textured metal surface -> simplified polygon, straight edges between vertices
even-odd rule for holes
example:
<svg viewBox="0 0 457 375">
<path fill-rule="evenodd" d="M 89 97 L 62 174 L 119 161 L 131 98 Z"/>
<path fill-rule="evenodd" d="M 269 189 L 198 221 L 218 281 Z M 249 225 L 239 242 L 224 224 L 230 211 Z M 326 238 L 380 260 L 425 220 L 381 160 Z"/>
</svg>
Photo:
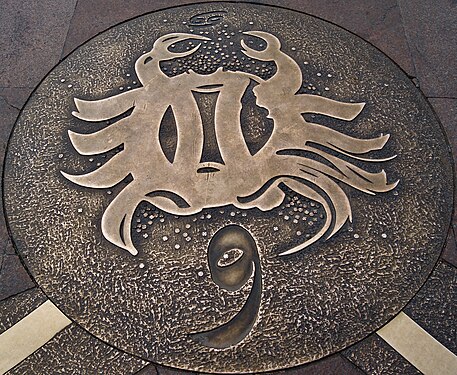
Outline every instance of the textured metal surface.
<svg viewBox="0 0 457 375">
<path fill-rule="evenodd" d="M 438 258 L 447 230 L 452 202 L 452 172 L 448 150 L 441 130 L 428 105 L 406 76 L 380 52 L 351 34 L 315 18 L 282 9 L 244 4 L 233 5 L 220 3 L 178 8 L 148 15 L 110 29 L 74 52 L 50 73 L 30 99 L 17 124 L 11 140 L 5 166 L 5 206 L 16 246 L 38 283 L 59 308 L 93 334 L 115 346 L 158 363 L 187 369 L 210 371 L 260 371 L 288 367 L 308 362 L 346 347 L 378 328 L 400 310 L 420 287 Z M 132 180 L 120 180 L 114 188 L 90 189 L 69 182 L 60 172 L 79 175 L 101 168 L 128 150 L 119 148 L 105 154 L 83 157 L 73 148 L 67 131 L 89 134 L 129 120 L 129 111 L 113 123 L 85 121 L 72 116 L 75 99 L 91 101 L 137 92 L 142 85 L 133 68 L 136 60 L 149 52 L 158 38 L 171 33 L 192 33 L 212 39 L 187 60 L 171 60 L 159 66 L 167 77 L 178 77 L 193 68 L 195 75 L 212 76 L 221 65 L 225 76 L 231 72 L 255 75 L 268 83 L 280 69 L 277 63 L 248 58 L 242 53 L 241 32 L 264 31 L 280 39 L 280 50 L 299 66 L 302 78 L 295 96 L 315 95 L 344 103 L 366 103 L 359 115 L 350 122 L 312 113 L 293 121 L 322 124 L 306 136 L 290 134 L 280 141 L 291 148 L 327 133 L 338 134 L 336 141 L 348 138 L 380 140 L 374 159 L 397 158 L 367 166 L 372 175 L 386 169 L 389 183 L 401 182 L 394 190 L 372 196 L 347 185 L 343 178 L 325 176 L 336 189 L 321 189 L 313 196 L 296 181 L 275 191 L 285 199 L 277 208 L 272 202 L 266 211 L 229 206 L 207 208 L 185 216 L 142 202 L 133 213 L 130 253 L 108 241 L 102 225 L 102 214 Z M 256 243 L 259 266 L 240 288 L 229 290 L 214 282 L 207 253 L 212 236 L 230 224 L 247 230 Z M 253 90 L 247 92 L 240 115 L 244 139 L 251 150 L 261 150 L 285 115 L 267 111 L 275 108 Z M 221 327 L 242 311 L 255 286 L 256 271 L 261 271 L 260 305 L 251 328 L 236 344 L 220 349 L 209 348 L 191 335 Z M 351 205 L 353 222 L 339 221 L 341 229 L 326 241 L 320 240 L 288 256 L 278 256 L 316 237 L 336 210 L 326 209 L 325 204 L 341 204 L 346 196 Z M 205 142 L 196 149 L 200 158 L 203 147 L 208 161 L 217 161 L 220 135 L 205 126 Z M 342 147 L 324 149 L 338 169 L 350 162 L 363 169 L 367 165 Z M 155 160 L 150 153 L 135 141 L 131 164 L 120 162 L 118 169 L 134 164 L 140 170 Z M 179 88 L 174 93 L 165 85 L 152 85 L 149 106 L 182 94 Z M 250 164 L 250 157 L 243 159 L 244 179 L 269 178 L 268 162 L 261 168 Z M 321 166 L 312 182 L 325 180 L 321 175 L 328 166 L 317 157 L 297 150 L 288 157 Z M 161 145 L 166 157 L 175 142 L 172 118 L 164 119 Z M 216 11 L 223 16 L 210 26 L 189 26 L 203 13 Z M 211 119 L 214 99 L 196 98 L 202 118 Z M 196 188 L 185 175 L 196 171 L 183 169 L 179 189 L 192 191 Z M 159 185 L 171 177 L 159 174 L 147 176 Z M 252 36 L 252 48 L 260 50 L 262 41 Z M 276 81 L 271 90 L 280 90 L 285 81 Z M 156 140 L 157 134 L 143 133 L 145 139 Z M 223 60 L 226 49 L 236 53 Z M 228 155 L 236 161 L 236 146 Z M 225 100 L 225 106 L 236 105 L 235 101 Z M 341 190 L 338 199 L 328 195 Z M 265 200 L 276 203 L 278 195 Z M 231 180 L 226 181 L 228 191 L 232 189 Z M 382 135 L 391 134 L 388 144 Z"/>
</svg>

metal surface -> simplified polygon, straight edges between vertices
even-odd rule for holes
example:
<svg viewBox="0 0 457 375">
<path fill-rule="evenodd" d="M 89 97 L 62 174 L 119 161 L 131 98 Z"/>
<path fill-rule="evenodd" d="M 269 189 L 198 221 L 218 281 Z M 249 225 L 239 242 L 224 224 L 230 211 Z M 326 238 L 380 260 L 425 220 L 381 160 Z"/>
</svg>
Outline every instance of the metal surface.
<svg viewBox="0 0 457 375">
<path fill-rule="evenodd" d="M 17 250 L 42 289 L 65 314 L 105 342 L 143 358 L 174 367 L 212 372 L 266 371 L 302 364 L 340 350 L 379 328 L 399 311 L 422 285 L 438 258 L 448 226 L 452 201 L 452 168 L 443 133 L 424 99 L 402 71 L 369 44 L 337 27 L 312 17 L 280 8 L 246 4 L 215 3 L 181 7 L 147 15 L 112 28 L 76 50 L 50 73 L 28 102 L 13 132 L 6 160 L 4 187 L 6 213 Z"/>
</svg>

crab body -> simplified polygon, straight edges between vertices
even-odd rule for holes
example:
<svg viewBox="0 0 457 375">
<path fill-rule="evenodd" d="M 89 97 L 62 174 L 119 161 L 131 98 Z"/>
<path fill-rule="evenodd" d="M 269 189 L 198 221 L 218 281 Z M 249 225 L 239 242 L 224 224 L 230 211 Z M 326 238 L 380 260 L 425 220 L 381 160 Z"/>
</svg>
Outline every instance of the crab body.
<svg viewBox="0 0 457 375">
<path fill-rule="evenodd" d="M 389 160 L 364 158 L 360 155 L 383 148 L 389 137 L 384 135 L 371 139 L 358 139 L 321 125 L 305 121 L 303 113 L 321 114 L 348 121 L 354 119 L 363 109 L 365 103 L 344 103 L 315 95 L 297 94 L 302 82 L 301 72 L 297 63 L 281 50 L 281 44 L 275 36 L 261 31 L 244 33 L 265 40 L 268 46 L 262 51 L 252 50 L 242 41 L 243 53 L 254 59 L 276 62 L 277 70 L 274 76 L 266 80 L 241 71 L 225 71 L 221 68 L 211 74 L 202 75 L 192 71 L 172 77 L 165 75 L 160 68 L 160 61 L 193 54 L 200 45 L 187 52 L 173 53 L 167 49 L 173 43 L 189 39 L 209 39 L 191 34 L 172 34 L 163 36 L 156 41 L 152 50 L 139 58 L 135 65 L 136 72 L 143 87 L 104 99 L 92 101 L 75 99 L 77 110 L 73 115 L 85 121 L 99 121 L 111 119 L 133 108 L 131 115 L 97 132 L 89 134 L 69 133 L 71 141 L 79 154 L 88 155 L 103 153 L 122 144 L 124 149 L 97 170 L 83 175 L 72 175 L 62 172 L 67 179 L 79 185 L 95 188 L 109 188 L 131 175 L 133 179 L 114 199 L 104 213 L 102 220 L 102 232 L 109 241 L 135 255 L 137 251 L 130 236 L 131 222 L 136 208 L 142 201 L 146 201 L 166 212 L 177 215 L 188 215 L 198 213 L 203 209 L 231 204 L 241 209 L 256 208 L 267 211 L 279 206 L 284 198 L 283 184 L 300 194 L 321 203 L 326 212 L 326 223 L 314 237 L 281 254 L 295 253 L 323 237 L 330 238 L 352 217 L 349 199 L 336 181 L 340 181 L 368 194 L 390 191 L 396 184 L 388 184 L 385 172 L 370 173 L 346 160 L 350 158 L 369 163 Z M 240 115 L 242 108 L 242 97 L 252 80 L 257 84 L 253 90 L 258 105 L 267 109 L 275 127 L 266 143 L 257 153 L 251 154 L 242 133 Z M 200 162 L 204 138 L 204 126 L 199 108 L 193 95 L 195 93 L 218 93 L 214 117 L 215 133 L 223 163 Z M 170 107 L 177 125 L 177 144 L 173 161 L 168 160 L 160 145 L 159 128 L 164 115 Z M 303 157 L 298 151 L 315 154 L 318 158 Z M 346 155 L 345 160 L 334 154 Z"/>
</svg>

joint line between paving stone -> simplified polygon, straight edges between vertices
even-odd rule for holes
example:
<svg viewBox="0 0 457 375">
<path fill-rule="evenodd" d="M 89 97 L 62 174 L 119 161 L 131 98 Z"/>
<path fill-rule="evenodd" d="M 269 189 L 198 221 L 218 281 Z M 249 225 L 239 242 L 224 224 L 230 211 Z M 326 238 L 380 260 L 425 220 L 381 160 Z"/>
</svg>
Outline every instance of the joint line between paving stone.
<svg viewBox="0 0 457 375">
<path fill-rule="evenodd" d="M 34 286 L 32 287 L 31 287 L 16 293 L 9 296 L 5 298 L 1 299 L 0 298 L 0 302 L 4 302 L 8 301 L 8 300 L 18 296 L 31 290 L 36 288 L 38 287 Z"/>
<path fill-rule="evenodd" d="M 426 98 L 431 99 L 444 99 L 453 100 L 457 100 L 457 97 L 443 96 L 429 96 Z"/>
<path fill-rule="evenodd" d="M 407 32 L 405 26 L 404 18 L 401 4 L 401 0 L 397 0 L 397 5 L 398 5 L 402 28 L 404 33 L 408 50 L 413 67 L 414 73 L 414 77 L 418 80 L 420 85 L 420 79 L 418 78 L 418 74 L 416 65 L 414 57 L 412 53 L 411 42 L 411 41 Z"/>
<path fill-rule="evenodd" d="M 369 375 L 368 373 L 364 371 L 361 367 L 343 354 L 342 352 L 343 351 L 339 352 L 339 356 L 344 360 L 346 361 L 355 368 L 365 375 Z M 358 343 L 353 344 L 354 345 Z M 348 348 L 344 349 L 345 350 Z"/>
<path fill-rule="evenodd" d="M 17 107 L 10 103 L 9 102 L 5 97 L 0 95 L 0 97 L 6 104 L 12 108 L 18 110 L 16 111 L 20 111 L 22 109 L 18 107 Z"/>
<path fill-rule="evenodd" d="M 60 56 L 60 62 L 64 57 L 65 48 L 67 44 L 67 40 L 72 26 L 76 11 L 77 5 L 78 7 L 79 0 L 76 0 L 72 15 L 66 34 L 63 45 L 62 50 Z"/>
</svg>

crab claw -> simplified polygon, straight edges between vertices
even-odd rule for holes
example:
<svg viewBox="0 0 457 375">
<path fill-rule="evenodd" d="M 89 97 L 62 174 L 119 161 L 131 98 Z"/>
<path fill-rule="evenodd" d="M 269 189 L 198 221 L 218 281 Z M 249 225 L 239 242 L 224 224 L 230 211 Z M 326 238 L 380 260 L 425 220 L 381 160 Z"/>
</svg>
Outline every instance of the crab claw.
<svg viewBox="0 0 457 375">
<path fill-rule="evenodd" d="M 243 34 L 261 38 L 266 42 L 266 48 L 260 51 L 248 47 L 245 42 L 241 39 L 241 46 L 245 49 L 241 51 L 248 57 L 263 61 L 273 61 L 276 65 L 276 73 L 263 84 L 255 88 L 254 92 L 257 98 L 258 105 L 271 108 L 277 104 L 271 103 L 272 98 L 277 98 L 278 93 L 289 93 L 293 95 L 299 90 L 302 83 L 302 74 L 299 65 L 289 56 L 285 53 L 281 51 L 281 43 L 278 38 L 271 34 L 261 31 L 250 31 Z"/>
<path fill-rule="evenodd" d="M 266 32 L 260 31 L 250 31 L 242 33 L 244 34 L 260 38 L 264 40 L 267 44 L 267 47 L 263 50 L 259 51 L 251 48 L 247 46 L 243 39 L 241 41 L 241 45 L 243 48 L 242 52 L 249 57 L 264 61 L 271 61 L 275 59 L 280 51 L 281 45 L 279 39 L 272 35 Z"/>
<path fill-rule="evenodd" d="M 168 60 L 176 58 L 184 57 L 192 54 L 198 50 L 201 45 L 201 43 L 195 47 L 187 51 L 183 52 L 171 52 L 168 48 L 172 45 L 179 42 L 190 39 L 203 40 L 210 40 L 210 38 L 199 36 L 194 34 L 180 33 L 171 33 L 161 37 L 156 40 L 150 53 L 150 57 L 151 57 L 160 61 Z"/>
<path fill-rule="evenodd" d="M 209 38 L 193 34 L 179 33 L 170 33 L 159 38 L 155 41 L 151 51 L 140 56 L 135 63 L 135 70 L 140 81 L 144 85 L 151 81 L 153 79 L 164 74 L 160 69 L 160 62 L 177 58 L 188 56 L 194 53 L 200 48 L 201 44 L 199 44 L 193 48 L 187 51 L 174 53 L 168 49 L 171 45 L 188 39 L 205 40 L 210 40 Z"/>
</svg>

